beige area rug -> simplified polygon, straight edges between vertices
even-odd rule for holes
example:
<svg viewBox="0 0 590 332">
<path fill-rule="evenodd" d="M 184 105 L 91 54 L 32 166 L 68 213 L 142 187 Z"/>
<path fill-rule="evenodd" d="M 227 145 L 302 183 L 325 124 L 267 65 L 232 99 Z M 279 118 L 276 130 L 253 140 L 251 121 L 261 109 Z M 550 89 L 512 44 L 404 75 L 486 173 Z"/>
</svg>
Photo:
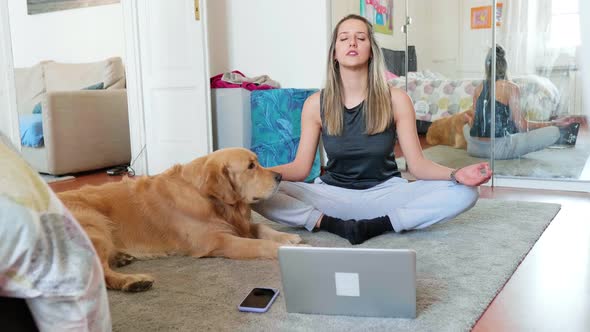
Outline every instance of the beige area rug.
<svg viewBox="0 0 590 332">
<path fill-rule="evenodd" d="M 365 331 L 469 331 L 561 208 L 555 204 L 491 200 L 481 199 L 474 208 L 451 221 L 422 230 L 397 234 L 389 233 L 373 239 L 356 247 L 383 248 L 411 248 L 417 252 L 417 319 L 404 319 L 314 315 L 287 313 L 278 262 L 267 260 L 242 261 L 219 258 L 202 258 L 178 257 L 136 262 L 119 270 L 126 272 L 151 273 L 157 279 L 153 289 L 143 293 L 128 294 L 116 291 L 108 291 L 114 331 Z M 272 287 L 280 289 L 280 294 L 268 312 L 260 314 L 238 312 L 237 305 L 253 287 Z M 347 241 L 327 232 L 312 233 L 272 223 L 275 229 L 300 234 L 308 244 L 318 247 L 352 247 Z M 269 222 L 256 214 L 255 219 L 261 222 Z"/>
<path fill-rule="evenodd" d="M 51 183 L 69 180 L 75 179 L 75 177 L 70 175 L 62 176 L 55 176 L 47 174 L 41 174 L 40 172 L 40 175 L 46 183 Z"/>
<path fill-rule="evenodd" d="M 518 159 L 508 160 L 495 160 L 495 175 L 526 177 L 546 179 L 553 178 L 580 179 L 585 166 L 590 155 L 590 146 L 575 146 L 577 147 L 558 149 L 549 148 L 539 151 L 530 153 Z M 453 168 L 457 168 L 489 160 L 475 157 L 469 156 L 465 150 L 452 148 L 448 146 L 439 145 L 428 148 L 424 150 L 424 155 L 429 159 L 445 166 Z M 401 170 L 406 170 L 406 163 L 404 158 L 397 158 L 398 166 Z"/>
</svg>

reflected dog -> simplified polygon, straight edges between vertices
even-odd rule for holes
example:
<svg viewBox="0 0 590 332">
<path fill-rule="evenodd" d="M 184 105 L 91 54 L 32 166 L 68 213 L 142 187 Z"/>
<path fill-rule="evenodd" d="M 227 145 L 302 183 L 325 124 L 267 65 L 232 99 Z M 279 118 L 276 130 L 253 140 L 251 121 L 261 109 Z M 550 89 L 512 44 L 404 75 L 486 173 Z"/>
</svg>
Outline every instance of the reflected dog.
<svg viewBox="0 0 590 332">
<path fill-rule="evenodd" d="M 452 116 L 439 119 L 433 122 L 427 131 L 426 138 L 427 143 L 431 145 L 447 145 L 459 149 L 466 149 L 467 143 L 463 133 L 463 128 L 466 123 L 471 123 L 474 115 L 473 110 L 470 110 L 452 115 Z"/>
</svg>

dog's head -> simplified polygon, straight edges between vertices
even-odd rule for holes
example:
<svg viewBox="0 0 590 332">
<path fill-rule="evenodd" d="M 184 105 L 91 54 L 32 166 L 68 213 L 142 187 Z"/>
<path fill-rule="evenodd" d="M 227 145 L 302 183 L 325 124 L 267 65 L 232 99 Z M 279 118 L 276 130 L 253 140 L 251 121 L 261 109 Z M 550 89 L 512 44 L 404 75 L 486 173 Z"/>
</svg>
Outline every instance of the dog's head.
<svg viewBox="0 0 590 332">
<path fill-rule="evenodd" d="M 229 148 L 216 151 L 206 156 L 201 169 L 202 171 L 200 185 L 201 191 L 207 195 L 212 196 L 228 204 L 232 205 L 238 202 L 243 202 L 249 204 L 255 203 L 268 198 L 277 191 L 279 183 L 281 179 L 281 175 L 263 167 L 259 163 L 256 155 L 252 152 L 246 149 L 240 148 Z"/>
</svg>

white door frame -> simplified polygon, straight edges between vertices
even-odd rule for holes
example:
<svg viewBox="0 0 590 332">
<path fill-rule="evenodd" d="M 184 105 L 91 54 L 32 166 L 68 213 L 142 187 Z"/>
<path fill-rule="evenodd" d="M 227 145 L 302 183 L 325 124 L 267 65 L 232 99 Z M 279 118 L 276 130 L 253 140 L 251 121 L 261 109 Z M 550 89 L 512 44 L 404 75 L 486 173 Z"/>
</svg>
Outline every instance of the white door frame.
<svg viewBox="0 0 590 332">
<path fill-rule="evenodd" d="M 137 33 L 137 12 L 136 8 L 137 0 L 121 0 L 122 5 L 124 21 L 126 56 L 127 61 L 126 68 L 127 92 L 132 159 L 136 159 L 133 167 L 138 175 L 144 174 L 147 167 L 147 161 L 145 151 L 145 133 L 143 109 L 142 83 L 139 56 L 139 39 Z M 21 149 L 15 84 L 14 77 L 14 68 L 11 37 L 8 5 L 7 1 L 0 0 L 0 65 L 4 66 L 6 72 L 0 75 L 0 86 L 5 85 L 7 93 L 7 98 L 0 98 L 2 102 L 0 106 L 0 120 L 9 122 L 9 125 L 3 125 L 7 130 L 14 147 Z"/>
<path fill-rule="evenodd" d="M 127 94 L 129 118 L 131 151 L 132 155 L 133 167 L 137 175 L 147 174 L 146 134 L 143 97 L 143 81 L 141 73 L 140 40 L 139 41 L 137 3 L 142 0 L 121 0 L 125 38 Z M 20 137 L 18 119 L 16 91 L 14 77 L 14 68 L 8 6 L 7 0 L 0 0 L 0 63 L 7 72 L 3 73 L 0 69 L 0 87 L 6 86 L 7 98 L 0 97 L 0 121 L 9 123 L 0 124 L 1 128 L 8 130 L 8 135 L 15 147 L 20 148 Z M 208 81 L 209 73 L 208 41 L 206 1 L 200 1 L 200 13 L 203 24 L 204 55 L 205 67 L 204 79 Z M 208 146 L 209 151 L 213 150 L 211 114 L 207 112 Z M 211 105 L 209 85 L 207 81 L 206 86 L 208 90 L 206 94 L 207 98 L 206 102 L 209 110 Z"/>
<path fill-rule="evenodd" d="M 140 41 L 139 31 L 138 2 L 146 0 L 122 0 L 123 15 L 125 38 L 128 108 L 129 112 L 131 150 L 132 156 L 133 167 L 137 175 L 146 175 L 148 172 L 148 159 L 146 146 L 147 142 L 146 135 L 147 135 L 144 103 L 143 84 Z M 202 77 L 205 80 L 206 94 L 207 123 L 207 140 L 208 152 L 213 151 L 211 100 L 210 86 L 208 80 L 210 76 L 208 46 L 207 12 L 206 1 L 200 1 L 200 19 L 202 23 L 202 30 L 204 47 L 203 52 L 203 57 L 205 72 Z"/>
<path fill-rule="evenodd" d="M 0 69 L 0 93 L 2 93 L 2 86 L 6 92 L 5 96 L 0 96 L 0 122 L 3 122 L 0 127 L 6 131 L 8 137 L 16 148 L 20 151 L 20 133 L 18 121 L 17 100 L 14 73 L 14 64 L 13 60 L 11 36 L 9 18 L 8 1 L 0 0 L 0 65 L 5 69 Z"/>
<path fill-rule="evenodd" d="M 137 0 L 122 0 L 123 18 L 125 39 L 126 79 L 130 136 L 131 151 L 133 167 L 137 175 L 143 175 L 147 173 L 147 160 L 145 119 L 144 114 L 142 78 L 141 73 L 141 62 L 139 42 Z"/>
</svg>

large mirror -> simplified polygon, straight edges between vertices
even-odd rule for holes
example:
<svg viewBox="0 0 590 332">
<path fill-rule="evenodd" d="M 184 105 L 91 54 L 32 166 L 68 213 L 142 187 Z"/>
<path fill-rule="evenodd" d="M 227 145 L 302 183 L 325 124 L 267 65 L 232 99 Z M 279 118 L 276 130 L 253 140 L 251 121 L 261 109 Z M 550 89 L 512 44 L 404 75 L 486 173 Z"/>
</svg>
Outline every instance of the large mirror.
<svg viewBox="0 0 590 332">
<path fill-rule="evenodd" d="M 378 40 L 384 49 L 388 70 L 401 77 L 389 79 L 391 84 L 406 89 L 414 103 L 421 142 L 427 157 L 444 165 L 455 168 L 486 160 L 492 163 L 496 177 L 509 185 L 509 179 L 523 179 L 559 181 L 558 189 L 572 190 L 569 184 L 590 181 L 590 145 L 587 122 L 588 110 L 583 108 L 580 46 L 580 21 L 577 0 L 524 0 L 520 1 L 462 0 L 444 1 L 428 0 L 356 1 L 333 1 L 333 25 L 346 13 L 360 13 L 363 7 L 382 6 L 392 10 L 393 32 L 377 33 Z M 495 35 L 492 26 L 495 20 L 496 24 Z M 408 71 L 406 76 L 405 63 L 406 58 Z"/>
</svg>

